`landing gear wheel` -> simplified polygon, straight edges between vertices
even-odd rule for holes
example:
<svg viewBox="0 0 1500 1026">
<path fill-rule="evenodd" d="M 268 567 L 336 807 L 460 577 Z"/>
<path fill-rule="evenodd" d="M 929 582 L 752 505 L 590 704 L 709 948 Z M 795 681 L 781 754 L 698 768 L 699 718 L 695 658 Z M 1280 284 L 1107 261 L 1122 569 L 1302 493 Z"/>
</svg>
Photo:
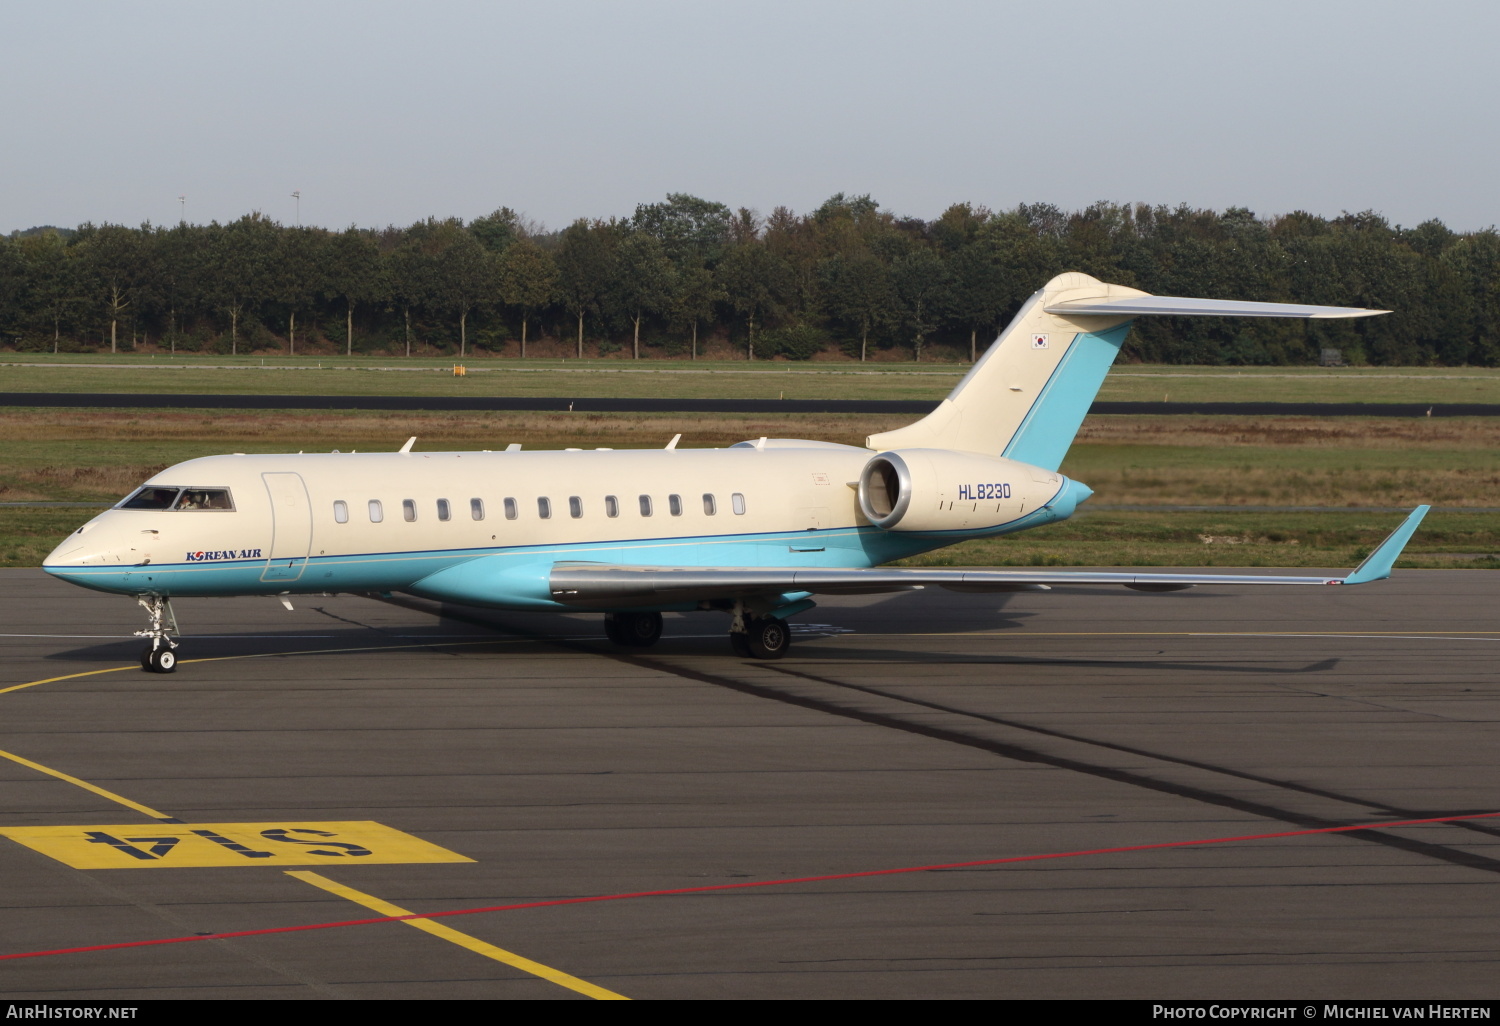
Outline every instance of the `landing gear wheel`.
<svg viewBox="0 0 1500 1026">
<path fill-rule="evenodd" d="M 750 655 L 759 659 L 778 659 L 785 655 L 789 647 L 790 633 L 788 626 L 784 621 L 772 617 L 756 618 L 747 625 L 747 631 L 744 636 Z"/>
<path fill-rule="evenodd" d="M 604 617 L 604 628 L 608 640 L 617 645 L 626 645 L 628 642 L 616 614 L 606 613 Z"/>
<path fill-rule="evenodd" d="M 162 643 L 159 647 L 154 644 L 146 647 L 141 654 L 141 664 L 144 671 L 157 673 L 171 673 L 175 671 L 177 659 L 175 651 L 176 646 L 169 643 Z"/>
<path fill-rule="evenodd" d="M 657 642 L 662 632 L 662 615 L 656 612 L 627 612 L 606 614 L 605 624 L 606 634 L 612 642 L 629 647 L 649 647 Z"/>
<path fill-rule="evenodd" d="M 145 672 L 164 673 L 174 672 L 177 660 L 175 652 L 177 644 L 169 635 L 177 630 L 169 599 L 160 595 L 137 595 L 138 604 L 147 611 L 149 620 L 146 630 L 134 632 L 137 636 L 147 638 L 147 644 L 141 653 L 140 660 L 142 668 Z"/>
</svg>

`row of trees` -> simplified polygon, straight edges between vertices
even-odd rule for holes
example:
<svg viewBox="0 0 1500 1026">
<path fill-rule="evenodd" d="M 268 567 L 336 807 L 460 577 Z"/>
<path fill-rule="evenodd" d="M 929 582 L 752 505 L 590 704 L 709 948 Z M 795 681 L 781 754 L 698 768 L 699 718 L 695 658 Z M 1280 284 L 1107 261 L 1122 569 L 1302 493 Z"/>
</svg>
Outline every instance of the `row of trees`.
<svg viewBox="0 0 1500 1026">
<path fill-rule="evenodd" d="M 1241 207 L 1223 211 L 1100 203 L 1074 213 L 1041 203 L 999 213 L 958 203 L 932 221 L 894 216 L 868 197 L 838 195 L 803 216 L 779 207 L 767 217 L 683 194 L 638 207 L 630 218 L 586 221 L 549 233 L 506 208 L 471 222 L 430 219 L 404 228 L 331 230 L 280 225 L 256 213 L 227 224 L 157 226 L 83 225 L 75 230 L 35 229 L 0 239 L 0 341 L 31 349 L 158 347 L 176 350 L 386 353 L 494 351 L 525 353 L 539 336 L 576 353 L 699 354 L 706 340 L 752 359 L 780 356 L 799 360 L 839 348 L 852 357 L 971 358 L 1032 292 L 1055 273 L 1074 269 L 1159 294 L 1367 306 L 1394 310 L 1390 317 L 1334 322 L 1147 319 L 1132 336 L 1127 356 L 1151 361 L 1197 363 L 1293 363 L 1314 361 L 1323 347 L 1339 347 L 1350 360 L 1390 364 L 1500 364 L 1500 237 L 1493 229 L 1457 234 L 1435 220 L 1405 230 L 1370 212 L 1327 219 L 1302 212 L 1264 219 Z"/>
</svg>

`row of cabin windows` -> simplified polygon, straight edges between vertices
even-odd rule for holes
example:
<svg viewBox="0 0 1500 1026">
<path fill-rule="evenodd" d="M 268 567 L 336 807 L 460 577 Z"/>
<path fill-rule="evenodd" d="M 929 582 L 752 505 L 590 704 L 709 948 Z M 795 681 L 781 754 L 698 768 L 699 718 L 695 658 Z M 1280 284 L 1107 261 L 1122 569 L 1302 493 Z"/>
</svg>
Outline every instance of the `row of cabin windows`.
<svg viewBox="0 0 1500 1026">
<path fill-rule="evenodd" d="M 366 504 L 370 523 L 380 523 L 385 519 L 382 500 L 372 499 Z M 437 520 L 446 522 L 452 519 L 452 506 L 448 498 L 436 499 Z M 404 499 L 401 503 L 403 521 L 416 522 L 418 514 L 416 500 Z M 336 500 L 333 504 L 334 518 L 338 524 L 349 522 L 349 507 L 345 500 Z M 603 498 L 606 517 L 615 518 L 620 515 L 620 503 L 617 496 L 607 495 Z M 519 516 L 519 507 L 516 499 L 507 496 L 503 501 L 504 518 L 515 521 Z M 671 516 L 683 516 L 684 504 L 681 495 L 669 494 L 667 506 Z M 578 496 L 569 496 L 568 501 L 569 516 L 576 519 L 584 516 L 583 499 Z M 469 502 L 471 520 L 479 521 L 485 518 L 484 500 L 472 497 Z M 704 514 L 710 516 L 717 515 L 718 508 L 716 497 L 711 493 L 703 493 L 702 504 Z M 654 513 L 653 498 L 643 494 L 637 497 L 640 516 L 649 517 Z M 540 519 L 551 519 L 552 505 L 549 497 L 537 497 L 537 514 Z M 747 511 L 743 493 L 731 493 L 731 509 L 735 515 L 743 515 Z"/>
</svg>

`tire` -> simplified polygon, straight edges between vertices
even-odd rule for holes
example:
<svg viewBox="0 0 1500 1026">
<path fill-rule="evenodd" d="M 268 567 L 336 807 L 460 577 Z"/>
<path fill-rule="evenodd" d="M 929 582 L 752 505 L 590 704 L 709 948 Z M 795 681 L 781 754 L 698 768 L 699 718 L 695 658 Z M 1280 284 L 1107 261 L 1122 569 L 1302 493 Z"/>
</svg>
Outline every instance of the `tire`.
<svg viewBox="0 0 1500 1026">
<path fill-rule="evenodd" d="M 175 671 L 177 661 L 175 646 L 163 645 L 159 648 L 152 646 L 146 648 L 142 653 L 141 660 L 143 670 L 155 673 L 171 673 Z"/>
<path fill-rule="evenodd" d="M 789 627 L 784 621 L 771 617 L 757 618 L 748 628 L 746 638 L 750 654 L 757 659 L 778 659 L 785 655 L 788 650 L 791 637 Z"/>
<path fill-rule="evenodd" d="M 750 648 L 747 635 L 743 633 L 730 632 L 729 637 L 731 648 L 735 655 L 744 658 L 751 658 L 752 654 Z"/>
<path fill-rule="evenodd" d="M 606 630 L 612 641 L 630 647 L 650 647 L 658 641 L 662 632 L 662 615 L 656 612 L 629 612 L 625 613 L 608 614 L 609 618 L 606 622 Z"/>
<path fill-rule="evenodd" d="M 627 645 L 628 641 L 618 615 L 613 613 L 606 613 L 604 617 L 604 627 L 606 635 L 609 641 L 617 645 Z"/>
</svg>

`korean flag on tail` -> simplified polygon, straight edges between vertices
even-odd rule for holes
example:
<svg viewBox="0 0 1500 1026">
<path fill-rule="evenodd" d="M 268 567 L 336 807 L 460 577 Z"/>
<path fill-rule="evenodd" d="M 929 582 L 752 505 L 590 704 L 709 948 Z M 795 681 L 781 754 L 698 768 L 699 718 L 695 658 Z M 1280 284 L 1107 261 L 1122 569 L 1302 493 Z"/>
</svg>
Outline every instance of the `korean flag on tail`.
<svg viewBox="0 0 1500 1026">
<path fill-rule="evenodd" d="M 1031 348 L 1034 350 L 1044 350 L 1049 348 L 1049 337 L 1047 333 L 1036 333 L 1032 335 Z"/>
</svg>

